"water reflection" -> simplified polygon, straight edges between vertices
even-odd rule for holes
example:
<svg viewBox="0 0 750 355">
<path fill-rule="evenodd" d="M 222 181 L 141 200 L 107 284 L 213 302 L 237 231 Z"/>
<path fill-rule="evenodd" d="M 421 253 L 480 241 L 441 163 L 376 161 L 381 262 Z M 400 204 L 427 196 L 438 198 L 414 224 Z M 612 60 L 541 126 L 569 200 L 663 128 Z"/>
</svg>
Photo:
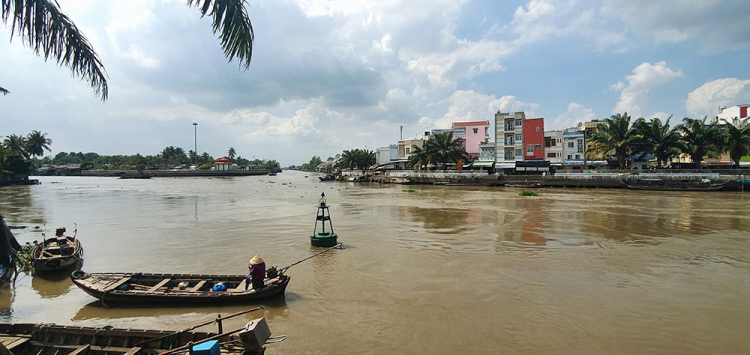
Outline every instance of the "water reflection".
<svg viewBox="0 0 750 355">
<path fill-rule="evenodd" d="M 0 281 L 0 319 L 11 321 L 13 312 L 12 307 L 13 301 L 15 297 L 15 291 L 13 285 L 4 281 Z"/>
<path fill-rule="evenodd" d="M 421 224 L 424 228 L 432 230 L 436 233 L 454 233 L 469 229 L 481 222 L 481 214 L 479 210 L 449 209 L 431 209 L 409 206 L 403 206 L 398 209 L 400 218 L 405 221 Z"/>
<path fill-rule="evenodd" d="M 69 292 L 71 288 L 74 285 L 70 278 L 70 273 L 77 269 L 78 269 L 77 265 L 73 265 L 65 270 L 60 270 L 59 272 L 47 273 L 35 273 L 31 279 L 31 287 L 43 298 L 54 298 L 59 297 Z"/>
</svg>

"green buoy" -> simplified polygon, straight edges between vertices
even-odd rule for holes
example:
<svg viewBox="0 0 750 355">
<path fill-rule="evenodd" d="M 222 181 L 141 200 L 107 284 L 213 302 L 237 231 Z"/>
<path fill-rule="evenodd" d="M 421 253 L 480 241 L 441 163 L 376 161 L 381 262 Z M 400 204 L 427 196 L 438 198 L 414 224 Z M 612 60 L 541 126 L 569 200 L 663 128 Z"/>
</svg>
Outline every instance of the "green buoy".
<svg viewBox="0 0 750 355">
<path fill-rule="evenodd" d="M 312 246 L 321 247 L 331 247 L 337 244 L 337 236 L 334 232 L 330 216 L 329 208 L 326 204 L 325 195 L 326 194 L 322 193 L 319 202 L 315 225 L 313 233 L 310 237 Z M 322 230 L 318 232 L 318 222 L 320 222 L 322 226 Z M 326 231 L 326 220 L 329 226 L 329 231 Z"/>
</svg>

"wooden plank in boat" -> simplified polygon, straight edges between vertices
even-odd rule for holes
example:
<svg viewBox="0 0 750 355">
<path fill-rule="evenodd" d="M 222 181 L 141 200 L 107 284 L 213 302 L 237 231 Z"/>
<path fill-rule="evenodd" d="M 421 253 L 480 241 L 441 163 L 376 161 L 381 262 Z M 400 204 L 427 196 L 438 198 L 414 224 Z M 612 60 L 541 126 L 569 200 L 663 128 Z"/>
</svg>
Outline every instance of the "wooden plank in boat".
<svg viewBox="0 0 750 355">
<path fill-rule="evenodd" d="M 67 355 L 71 355 L 86 354 L 90 349 L 91 345 L 87 344 L 79 347 L 72 352 Z"/>
<path fill-rule="evenodd" d="M 151 293 L 156 291 L 160 288 L 167 284 L 171 279 L 169 278 L 167 278 L 163 280 L 159 282 L 159 283 L 147 290 L 147 292 Z"/>
<path fill-rule="evenodd" d="M 242 280 L 240 284 L 232 291 L 234 292 L 241 292 L 245 291 L 245 285 L 247 281 L 247 279 L 243 280 Z"/>
<path fill-rule="evenodd" d="M 15 337 L 4 337 L 0 338 L 0 343 L 5 346 L 8 350 L 11 350 L 18 346 L 22 345 L 30 340 L 29 337 L 26 337 L 19 336 Z"/>
<path fill-rule="evenodd" d="M 192 288 L 188 291 L 191 292 L 198 292 L 198 290 L 208 281 L 206 280 L 202 280 Z"/>
<path fill-rule="evenodd" d="M 143 347 L 133 347 L 124 354 L 125 355 L 133 355 L 139 352 L 142 348 Z"/>
<path fill-rule="evenodd" d="M 127 276 L 120 279 L 120 280 L 113 284 L 105 288 L 104 291 L 109 291 L 115 289 L 121 285 L 129 281 L 132 278 L 129 276 Z"/>
</svg>

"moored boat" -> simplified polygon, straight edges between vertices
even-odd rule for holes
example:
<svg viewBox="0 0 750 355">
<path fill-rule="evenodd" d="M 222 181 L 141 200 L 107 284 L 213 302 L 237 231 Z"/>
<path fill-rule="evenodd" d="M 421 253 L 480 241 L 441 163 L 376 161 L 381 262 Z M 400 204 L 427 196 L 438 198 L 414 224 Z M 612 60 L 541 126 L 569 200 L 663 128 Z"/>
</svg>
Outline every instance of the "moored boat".
<svg viewBox="0 0 750 355">
<path fill-rule="evenodd" d="M 179 352 L 191 347 L 190 354 L 201 349 L 210 350 L 210 354 L 233 355 L 252 355 L 263 354 L 265 350 L 264 344 L 271 334 L 264 317 L 250 321 L 244 328 L 224 333 L 199 332 L 188 329 L 180 331 L 127 329 L 113 328 L 109 326 L 99 327 L 68 326 L 49 324 L 17 323 L 0 323 L 0 352 L 18 355 L 59 354 L 76 355 L 81 354 L 106 355 L 165 354 Z"/>
<path fill-rule="evenodd" d="M 157 273 L 86 273 L 79 270 L 72 273 L 71 278 L 74 284 L 89 294 L 101 300 L 105 305 L 114 302 L 152 302 L 211 303 L 244 302 L 257 300 L 283 294 L 289 281 L 289 276 L 276 272 L 274 268 L 268 272 L 267 277 L 264 281 L 265 286 L 259 289 L 246 288 L 246 275 L 165 274 Z"/>
<path fill-rule="evenodd" d="M 29 258 L 34 269 L 38 271 L 53 271 L 66 269 L 79 262 L 83 262 L 83 249 L 81 244 L 77 237 L 77 227 L 73 237 L 64 235 L 66 230 L 64 227 L 56 228 L 55 238 L 46 239 L 32 248 Z"/>
<path fill-rule="evenodd" d="M 321 182 L 326 181 L 335 181 L 335 176 L 333 175 L 326 175 L 324 176 L 318 177 Z"/>
<path fill-rule="evenodd" d="M 623 180 L 624 183 L 628 189 L 637 190 L 649 190 L 672 191 L 717 191 L 723 189 L 726 184 L 726 181 L 712 181 L 708 179 L 703 179 L 699 181 L 692 180 L 686 181 L 669 180 L 648 178 L 642 178 L 644 179 L 628 180 Z"/>
</svg>

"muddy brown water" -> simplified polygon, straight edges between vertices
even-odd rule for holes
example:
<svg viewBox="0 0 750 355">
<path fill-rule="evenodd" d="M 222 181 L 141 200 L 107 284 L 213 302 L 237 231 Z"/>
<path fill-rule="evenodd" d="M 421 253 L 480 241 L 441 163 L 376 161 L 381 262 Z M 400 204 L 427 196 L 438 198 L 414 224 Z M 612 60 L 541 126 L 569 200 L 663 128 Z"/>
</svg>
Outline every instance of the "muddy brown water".
<svg viewBox="0 0 750 355">
<path fill-rule="evenodd" d="M 73 285 L 66 275 L 21 275 L 14 286 L 0 289 L 0 321 L 33 322 L 138 328 L 179 329 L 261 304 L 266 309 L 225 322 L 224 329 L 233 329 L 258 316 L 265 316 L 274 335 L 288 334 L 286 341 L 268 346 L 268 354 L 558 354 L 581 353 L 636 354 L 646 353 L 741 354 L 750 352 L 750 194 L 705 192 L 648 192 L 602 189 L 537 189 L 541 197 L 518 197 L 519 189 L 492 187 L 376 185 L 318 181 L 316 174 L 286 171 L 276 176 L 221 178 L 156 178 L 147 180 L 83 177 L 42 177 L 42 185 L 0 188 L 0 210 L 9 224 L 29 227 L 13 231 L 21 243 L 42 238 L 39 231 L 65 225 L 72 232 L 75 222 L 85 250 L 85 271 L 94 272 L 246 273 L 247 260 L 261 253 L 270 265 L 284 266 L 317 252 L 309 243 L 320 193 L 325 191 L 336 232 L 346 247 L 296 265 L 287 272 L 292 278 L 284 297 L 246 305 L 105 307 Z"/>
</svg>

